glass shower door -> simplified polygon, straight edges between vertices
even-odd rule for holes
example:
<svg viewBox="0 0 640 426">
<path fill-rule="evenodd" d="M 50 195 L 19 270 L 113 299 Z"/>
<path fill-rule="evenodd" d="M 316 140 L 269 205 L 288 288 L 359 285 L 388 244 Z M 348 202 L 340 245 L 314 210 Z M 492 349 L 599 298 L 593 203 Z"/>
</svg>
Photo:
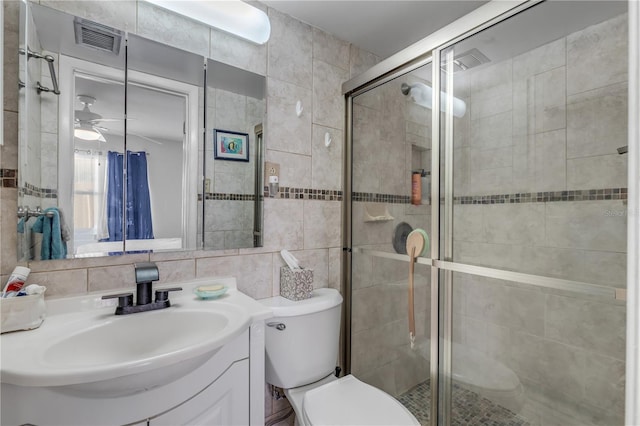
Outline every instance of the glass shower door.
<svg viewBox="0 0 640 426">
<path fill-rule="evenodd" d="M 626 144 L 627 114 L 627 19 L 625 2 L 544 2 L 440 51 L 443 97 L 450 107 L 440 123 L 444 200 L 441 259 L 443 263 L 441 376 L 441 398 L 444 424 L 557 425 L 623 425 L 625 360 L 626 204 L 627 158 L 616 150 Z M 466 106 L 464 115 L 456 114 L 455 104 Z"/>
<path fill-rule="evenodd" d="M 409 257 L 406 250 L 406 237 L 414 228 L 422 228 L 431 236 L 430 174 L 431 166 L 431 95 L 423 91 L 430 86 L 431 64 L 426 65 L 353 98 L 352 224 L 352 265 L 351 373 L 363 381 L 379 388 L 396 398 L 407 407 L 422 424 L 430 424 L 430 365 L 431 267 L 425 258 L 415 265 L 414 286 L 414 315 L 416 339 L 412 348 L 409 333 Z M 423 257 L 430 257 L 428 249 Z"/>
</svg>

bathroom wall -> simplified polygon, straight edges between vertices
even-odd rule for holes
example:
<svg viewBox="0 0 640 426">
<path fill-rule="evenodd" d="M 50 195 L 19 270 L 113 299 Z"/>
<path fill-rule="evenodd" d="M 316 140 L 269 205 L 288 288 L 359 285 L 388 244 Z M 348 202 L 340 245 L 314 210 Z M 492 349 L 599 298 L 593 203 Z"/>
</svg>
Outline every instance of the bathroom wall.
<svg viewBox="0 0 640 426">
<path fill-rule="evenodd" d="M 17 263 L 16 230 L 18 147 L 18 93 L 17 89 L 18 1 L 4 1 L 5 19 L 4 144 L 0 149 L 0 166 L 2 170 L 0 276 L 3 283 L 16 264 L 26 265 L 33 269 L 29 281 L 47 285 L 47 297 L 58 297 L 94 291 L 114 289 L 133 286 L 133 266 L 135 262 L 151 260 L 158 263 L 162 283 L 211 276 L 235 275 L 242 291 L 258 299 L 279 294 L 279 268 L 284 264 L 279 255 L 281 249 L 292 250 L 306 268 L 314 268 L 314 285 L 318 287 L 340 287 L 341 243 L 342 151 L 344 104 L 341 94 L 341 83 L 374 65 L 379 58 L 317 29 L 256 3 L 268 12 L 272 27 L 271 38 L 267 45 L 259 46 L 164 11 L 142 1 L 40 1 L 44 5 L 133 32 L 143 36 L 267 76 L 267 121 L 265 125 L 266 159 L 281 165 L 281 197 L 264 199 L 264 248 L 146 254 L 39 262 Z M 295 103 L 301 101 L 305 111 L 299 119 L 295 113 Z M 328 149 L 324 145 L 324 136 L 327 131 L 334 141 Z M 283 407 L 267 403 L 267 415 Z"/>
</svg>

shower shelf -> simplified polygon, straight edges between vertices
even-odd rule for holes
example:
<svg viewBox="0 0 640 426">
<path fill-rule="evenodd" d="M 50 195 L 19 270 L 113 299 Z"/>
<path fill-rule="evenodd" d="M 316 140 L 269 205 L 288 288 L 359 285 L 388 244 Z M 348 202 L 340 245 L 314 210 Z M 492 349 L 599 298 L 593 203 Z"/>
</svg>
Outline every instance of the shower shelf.
<svg viewBox="0 0 640 426">
<path fill-rule="evenodd" d="M 386 205 L 381 203 L 371 203 L 364 206 L 364 222 L 385 222 L 390 221 L 395 219 L 390 213 Z"/>
</svg>

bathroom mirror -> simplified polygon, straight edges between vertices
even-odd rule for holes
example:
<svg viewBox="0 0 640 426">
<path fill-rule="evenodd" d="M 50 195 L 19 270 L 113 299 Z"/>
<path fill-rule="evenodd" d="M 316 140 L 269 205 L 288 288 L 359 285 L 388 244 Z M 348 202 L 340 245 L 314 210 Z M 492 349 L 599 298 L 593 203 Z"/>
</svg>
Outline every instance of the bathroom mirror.
<svg viewBox="0 0 640 426">
<path fill-rule="evenodd" d="M 21 91 L 20 116 L 26 126 L 19 136 L 20 155 L 19 222 L 18 260 L 107 256 L 127 252 L 234 248 L 261 245 L 261 210 L 261 175 L 254 172 L 262 159 L 262 145 L 257 141 L 255 129 L 264 121 L 264 77 L 209 60 L 204 57 L 39 5 L 28 3 L 22 24 L 25 42 L 35 55 L 25 57 L 24 87 Z M 214 129 L 246 134 L 247 160 L 242 162 L 214 158 Z M 51 89 L 38 91 L 38 85 Z M 205 64 L 208 77 L 205 86 Z"/>
</svg>

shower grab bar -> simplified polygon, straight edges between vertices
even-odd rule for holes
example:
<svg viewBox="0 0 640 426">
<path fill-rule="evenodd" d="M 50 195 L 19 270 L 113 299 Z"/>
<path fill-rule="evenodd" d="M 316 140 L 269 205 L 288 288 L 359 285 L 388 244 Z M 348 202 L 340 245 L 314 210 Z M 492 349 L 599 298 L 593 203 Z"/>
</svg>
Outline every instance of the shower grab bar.
<svg viewBox="0 0 640 426">
<path fill-rule="evenodd" d="M 32 51 L 29 48 L 25 49 L 20 47 L 19 52 L 22 55 L 27 55 L 27 59 L 34 58 L 41 59 L 45 60 L 48 64 L 53 86 L 53 89 L 43 86 L 38 80 L 36 88 L 38 95 L 42 92 L 51 92 L 57 95 L 60 95 L 60 93 L 54 66 L 53 63 L 56 59 L 50 55 L 43 55 L 40 53 Z"/>
<path fill-rule="evenodd" d="M 439 268 L 439 269 L 469 274 L 491 278 L 512 281 L 537 287 L 566 291 L 611 300 L 626 301 L 626 290 L 617 288 L 551 277 L 546 277 L 518 272 L 498 269 L 455 262 L 445 261 L 422 257 L 417 257 L 416 263 Z M 353 253 L 360 253 L 371 256 L 409 262 L 410 258 L 406 255 L 365 248 L 352 248 Z"/>
</svg>

